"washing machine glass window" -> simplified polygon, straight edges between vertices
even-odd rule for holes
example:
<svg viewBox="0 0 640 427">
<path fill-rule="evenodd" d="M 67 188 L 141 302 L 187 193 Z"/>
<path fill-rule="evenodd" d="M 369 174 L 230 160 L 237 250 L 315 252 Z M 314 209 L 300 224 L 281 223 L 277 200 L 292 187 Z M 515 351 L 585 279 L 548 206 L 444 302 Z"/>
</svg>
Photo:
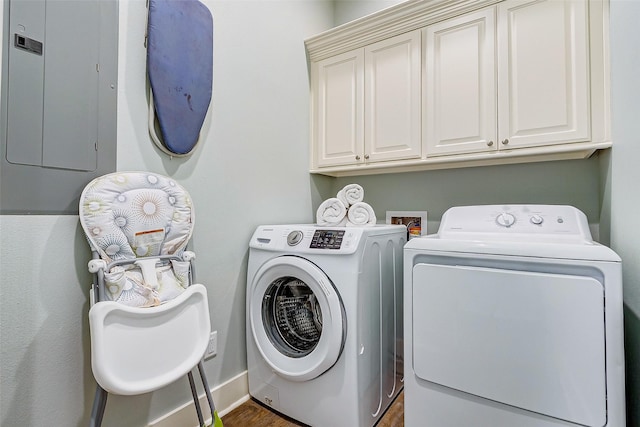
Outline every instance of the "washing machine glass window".
<svg viewBox="0 0 640 427">
<path fill-rule="evenodd" d="M 303 258 L 295 256 L 281 256 L 265 262 L 258 270 L 250 286 L 249 321 L 256 345 L 265 362 L 280 376 L 295 381 L 306 381 L 322 374 L 335 364 L 343 350 L 347 328 L 345 309 L 339 294 L 331 281 L 323 271 L 313 263 Z"/>
<path fill-rule="evenodd" d="M 265 329 L 270 340 L 282 353 L 294 358 L 303 357 L 307 355 L 316 348 L 322 332 L 322 311 L 316 296 L 306 283 L 294 277 L 289 276 L 276 279 L 266 290 L 262 304 L 262 316 Z"/>
</svg>

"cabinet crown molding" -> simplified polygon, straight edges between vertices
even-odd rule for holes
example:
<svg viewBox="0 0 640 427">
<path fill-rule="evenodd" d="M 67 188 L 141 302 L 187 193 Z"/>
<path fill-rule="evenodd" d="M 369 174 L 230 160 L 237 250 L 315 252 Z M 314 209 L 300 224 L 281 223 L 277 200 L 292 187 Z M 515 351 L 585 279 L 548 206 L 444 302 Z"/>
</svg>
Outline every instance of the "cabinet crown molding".
<svg viewBox="0 0 640 427">
<path fill-rule="evenodd" d="M 442 20 L 498 3 L 504 0 L 409 0 L 339 26 L 305 40 L 305 44 L 310 60 L 314 62 L 385 39 L 417 29 Z"/>
</svg>

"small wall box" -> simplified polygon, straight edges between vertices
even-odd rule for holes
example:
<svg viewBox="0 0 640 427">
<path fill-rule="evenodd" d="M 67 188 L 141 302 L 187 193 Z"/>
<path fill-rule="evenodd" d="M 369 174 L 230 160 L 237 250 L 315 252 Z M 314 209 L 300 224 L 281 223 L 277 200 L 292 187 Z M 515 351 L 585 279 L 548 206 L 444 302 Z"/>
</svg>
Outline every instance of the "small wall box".
<svg viewBox="0 0 640 427">
<path fill-rule="evenodd" d="M 386 211 L 386 224 L 392 224 L 405 225 L 407 228 L 407 240 L 427 234 L 427 211 Z"/>
</svg>

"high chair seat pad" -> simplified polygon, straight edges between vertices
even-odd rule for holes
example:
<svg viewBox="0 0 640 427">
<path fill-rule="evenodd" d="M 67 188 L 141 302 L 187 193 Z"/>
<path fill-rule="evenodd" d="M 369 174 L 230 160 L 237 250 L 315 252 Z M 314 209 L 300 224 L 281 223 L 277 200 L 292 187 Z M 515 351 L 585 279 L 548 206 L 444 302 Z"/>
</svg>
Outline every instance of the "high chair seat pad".
<svg viewBox="0 0 640 427">
<path fill-rule="evenodd" d="M 178 254 L 183 250 L 191 236 L 194 220 L 191 200 L 185 189 L 173 180 L 164 176 L 146 172 L 117 172 L 97 178 L 86 186 L 81 196 L 80 222 L 85 230 L 91 246 L 100 253 L 102 259 L 107 261 L 172 254 Z"/>
<path fill-rule="evenodd" d="M 166 261 L 157 270 L 159 288 L 151 290 L 143 282 L 140 269 L 133 265 L 137 258 L 164 255 L 180 255 L 184 250 L 192 234 L 194 222 L 194 212 L 189 194 L 183 187 L 170 178 L 157 174 L 145 172 L 117 172 L 97 178 L 88 184 L 81 195 L 79 218 L 92 250 L 97 251 L 101 258 L 107 262 L 131 260 L 132 265 L 117 267 L 105 272 L 106 292 L 109 299 L 133 306 L 151 306 L 175 297 L 187 286 L 188 262 Z"/>
</svg>

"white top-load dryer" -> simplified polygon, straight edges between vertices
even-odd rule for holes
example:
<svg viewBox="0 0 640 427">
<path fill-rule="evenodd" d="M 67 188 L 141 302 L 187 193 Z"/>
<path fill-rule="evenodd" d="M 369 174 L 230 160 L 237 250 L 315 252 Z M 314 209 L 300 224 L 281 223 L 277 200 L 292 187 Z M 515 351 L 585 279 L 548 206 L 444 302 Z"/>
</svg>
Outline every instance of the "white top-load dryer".
<svg viewBox="0 0 640 427">
<path fill-rule="evenodd" d="M 624 398 L 624 370 L 621 259 L 610 249 L 592 241 L 585 215 L 574 207 L 541 205 L 494 205 L 451 208 L 444 214 L 438 234 L 410 240 L 404 248 L 405 323 L 405 427 L 556 427 L 560 426 L 621 427 L 625 425 Z"/>
</svg>

